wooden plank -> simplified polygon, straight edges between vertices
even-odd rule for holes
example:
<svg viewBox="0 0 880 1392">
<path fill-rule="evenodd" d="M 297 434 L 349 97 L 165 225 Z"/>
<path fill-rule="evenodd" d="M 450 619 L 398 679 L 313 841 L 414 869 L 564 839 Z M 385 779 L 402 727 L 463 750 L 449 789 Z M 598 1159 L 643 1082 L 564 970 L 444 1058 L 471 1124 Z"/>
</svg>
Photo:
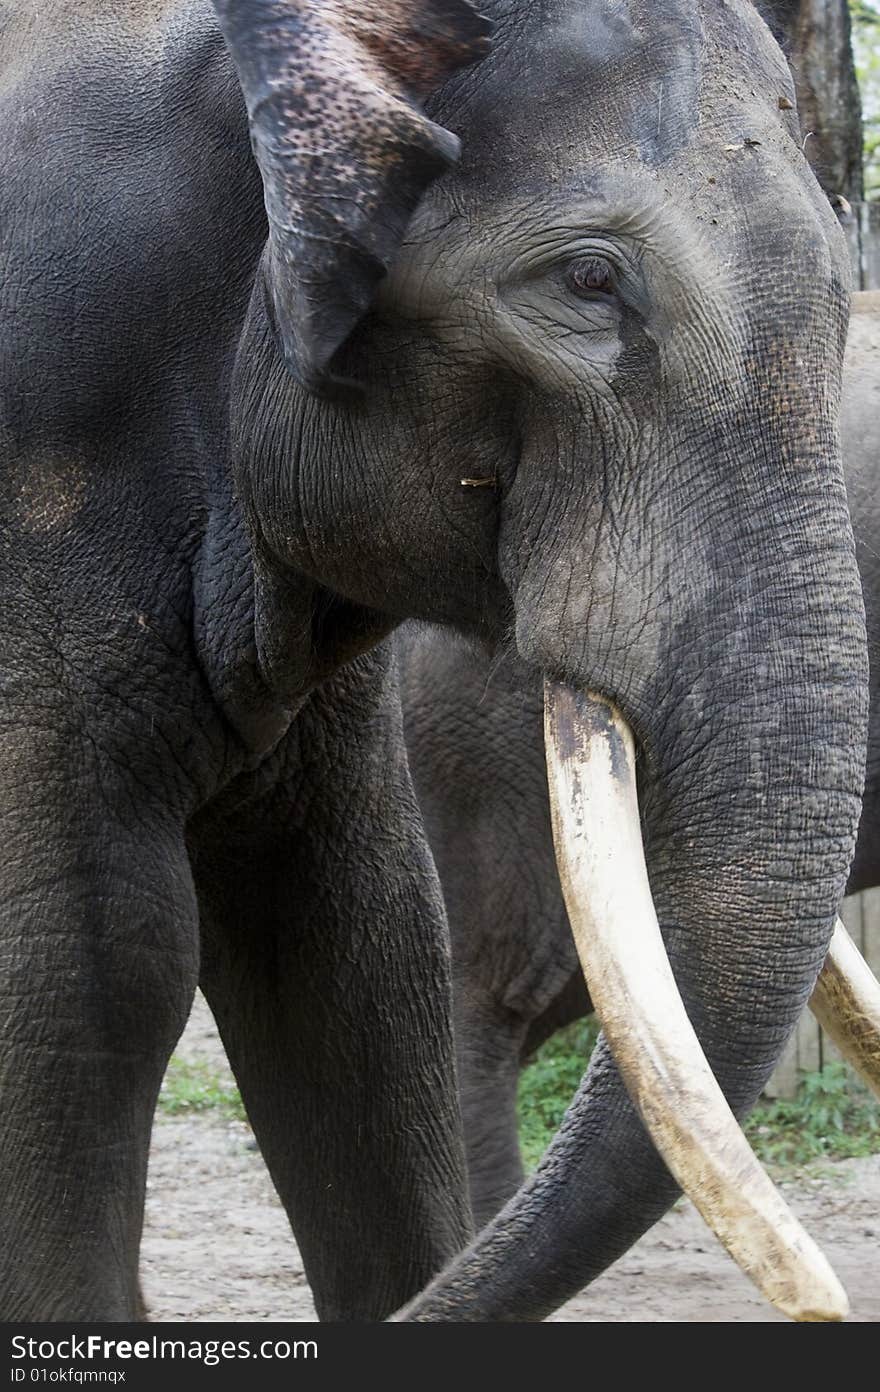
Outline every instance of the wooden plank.
<svg viewBox="0 0 880 1392">
<path fill-rule="evenodd" d="M 868 290 L 877 288 L 880 283 L 880 223 L 878 206 L 872 203 L 859 204 L 860 280 L 860 288 Z"/>
<path fill-rule="evenodd" d="M 852 285 L 854 290 L 868 291 L 880 288 L 880 204 L 873 201 L 853 204 L 852 214 L 845 219 L 843 227 L 848 245 L 852 274 Z"/>
<path fill-rule="evenodd" d="M 797 1065 L 799 1073 L 816 1072 L 822 1068 L 822 1032 L 818 1023 L 808 1007 L 802 1013 L 796 1031 L 797 1055 Z"/>
<path fill-rule="evenodd" d="M 770 1098 L 792 1099 L 796 1094 L 799 1080 L 798 1061 L 798 1038 L 796 1030 L 766 1086 L 763 1093 Z"/>
<path fill-rule="evenodd" d="M 865 277 L 865 269 L 862 265 L 861 253 L 862 225 L 863 216 L 860 204 L 853 207 L 853 216 L 846 221 L 844 227 L 849 253 L 852 272 L 852 284 L 854 290 L 863 290 L 867 288 L 864 283 Z"/>
</svg>

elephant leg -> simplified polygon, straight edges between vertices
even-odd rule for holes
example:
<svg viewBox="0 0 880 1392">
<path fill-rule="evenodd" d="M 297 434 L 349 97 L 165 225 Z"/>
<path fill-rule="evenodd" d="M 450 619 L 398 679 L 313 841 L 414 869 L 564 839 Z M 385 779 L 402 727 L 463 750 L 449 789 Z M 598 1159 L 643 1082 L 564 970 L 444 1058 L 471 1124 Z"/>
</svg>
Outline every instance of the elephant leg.
<svg viewBox="0 0 880 1392">
<path fill-rule="evenodd" d="M 196 984 L 198 952 L 195 901 L 181 829 L 146 804 L 140 789 L 76 731 L 28 730 L 5 720 L 0 738 L 0 1095 L 0 1319 L 46 1321 L 132 1320 L 142 1317 L 137 1270 L 152 1115 L 167 1060 L 184 1025 Z"/>
<path fill-rule="evenodd" d="M 519 1143 L 516 1106 L 521 1057 L 528 1023 L 502 1006 L 474 1003 L 463 990 L 456 995 L 456 1029 L 461 1103 L 465 1129 L 466 1153 L 471 1204 L 476 1228 L 482 1228 L 501 1209 L 523 1180 L 524 1172 Z"/>
<path fill-rule="evenodd" d="M 395 1311 L 460 1249 L 470 1228 L 454 1067 L 446 928 L 432 861 L 423 839 L 404 759 L 393 741 L 372 751 L 369 771 L 351 755 L 337 720 L 309 743 L 314 751 L 308 780 L 286 779 L 260 813 L 198 825 L 192 843 L 203 935 L 202 981 L 268 1168 L 297 1238 L 321 1319 L 379 1320 Z"/>
<path fill-rule="evenodd" d="M 204 937 L 202 986 L 213 1011 L 257 1139 L 300 1246 L 319 1317 L 349 1321 L 382 1319 L 401 1306 L 463 1245 L 468 1231 L 462 1158 L 458 1151 L 454 1066 L 429 1004 L 446 969 L 439 941 L 426 961 L 414 943 L 419 902 L 403 895 L 402 866 L 384 862 L 391 890 L 386 898 L 367 864 L 342 866 L 328 853 L 336 888 L 329 898 L 290 871 L 296 853 L 253 848 L 251 856 L 215 870 L 210 887 L 199 875 Z"/>
<path fill-rule="evenodd" d="M 518 1131 L 517 1095 L 522 1066 L 555 1032 L 592 1012 L 582 973 L 572 974 L 538 1014 L 549 984 L 554 989 L 560 973 L 548 970 L 547 976 L 538 983 L 519 1010 L 513 1011 L 505 1001 L 490 998 L 478 1003 L 469 991 L 469 982 L 457 981 L 455 992 L 455 1013 L 459 1076 L 471 1202 L 476 1228 L 484 1227 L 512 1196 L 524 1178 Z"/>
</svg>

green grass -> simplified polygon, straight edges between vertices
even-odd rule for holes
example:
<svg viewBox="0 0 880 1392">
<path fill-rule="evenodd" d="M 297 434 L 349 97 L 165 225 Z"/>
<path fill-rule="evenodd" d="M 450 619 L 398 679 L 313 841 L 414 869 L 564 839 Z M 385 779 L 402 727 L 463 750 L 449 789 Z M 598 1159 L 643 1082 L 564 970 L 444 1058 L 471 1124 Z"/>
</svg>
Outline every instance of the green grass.
<svg viewBox="0 0 880 1392">
<path fill-rule="evenodd" d="M 536 1166 L 554 1133 L 579 1084 L 598 1034 L 598 1025 L 593 1018 L 575 1023 L 558 1032 L 538 1050 L 529 1066 L 521 1073 L 518 1094 L 518 1116 L 520 1143 L 526 1168 L 531 1171 Z"/>
<path fill-rule="evenodd" d="M 755 1108 L 744 1126 L 751 1143 L 762 1162 L 776 1169 L 802 1167 L 820 1161 L 857 1157 L 880 1152 L 880 1106 L 844 1064 L 834 1062 L 820 1072 L 805 1075 L 794 1100 L 766 1100 Z M 545 1043 L 521 1075 L 518 1099 L 519 1135 L 527 1169 L 535 1168 L 576 1091 L 597 1036 L 599 1026 L 591 1019 L 574 1023 Z M 167 1115 L 213 1112 L 228 1120 L 245 1120 L 245 1111 L 234 1083 L 205 1063 L 187 1062 L 174 1055 L 170 1063 L 159 1098 L 159 1111 Z"/>
<path fill-rule="evenodd" d="M 791 1100 L 767 1100 L 754 1108 L 746 1123 L 745 1130 L 756 1153 L 764 1163 L 775 1166 L 803 1166 L 822 1159 L 846 1159 L 880 1152 L 880 1106 L 844 1063 L 832 1062 L 821 1071 L 804 1075 L 796 1097 Z"/>
<path fill-rule="evenodd" d="M 216 1072 L 209 1064 L 185 1061 L 175 1055 L 171 1059 L 160 1093 L 158 1105 L 160 1113 L 168 1115 L 211 1111 L 231 1120 L 245 1120 L 245 1112 L 238 1091 L 233 1082 Z"/>
<path fill-rule="evenodd" d="M 804 1075 L 797 1096 L 792 1101 L 766 1100 L 755 1108 L 745 1124 L 745 1132 L 761 1161 L 775 1168 L 801 1167 L 818 1161 L 851 1158 L 880 1152 L 880 1106 L 843 1063 L 830 1063 L 822 1072 Z M 598 1028 L 593 1021 L 582 1021 L 566 1028 L 544 1044 L 521 1075 L 518 1100 L 520 1142 L 527 1169 L 534 1169 L 555 1131 L 574 1094 L 595 1041 Z"/>
</svg>

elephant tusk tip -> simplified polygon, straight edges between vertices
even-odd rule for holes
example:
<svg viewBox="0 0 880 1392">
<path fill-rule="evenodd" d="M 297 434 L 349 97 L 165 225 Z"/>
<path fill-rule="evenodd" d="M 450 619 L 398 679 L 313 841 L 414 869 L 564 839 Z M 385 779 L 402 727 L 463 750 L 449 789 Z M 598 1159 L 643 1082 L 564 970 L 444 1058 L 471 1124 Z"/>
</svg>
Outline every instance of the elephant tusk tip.
<svg viewBox="0 0 880 1392">
<path fill-rule="evenodd" d="M 839 1304 L 825 1304 L 819 1309 L 806 1309 L 802 1307 L 795 1313 L 783 1312 L 796 1322 L 844 1322 L 848 1317 L 850 1309 L 847 1297 L 843 1294 Z"/>
<path fill-rule="evenodd" d="M 780 1313 L 793 1322 L 843 1322 L 849 1317 L 850 1307 L 847 1293 L 824 1253 L 809 1235 L 803 1232 L 791 1240 L 787 1250 L 782 1249 L 767 1263 L 761 1263 L 749 1274 L 769 1301 Z"/>
</svg>

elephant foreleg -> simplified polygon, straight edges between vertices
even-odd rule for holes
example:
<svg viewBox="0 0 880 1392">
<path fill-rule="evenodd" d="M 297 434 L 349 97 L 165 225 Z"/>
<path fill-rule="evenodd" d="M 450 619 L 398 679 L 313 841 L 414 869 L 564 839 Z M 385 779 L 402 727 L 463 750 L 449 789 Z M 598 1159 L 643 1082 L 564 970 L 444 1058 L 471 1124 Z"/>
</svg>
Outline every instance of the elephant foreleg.
<svg viewBox="0 0 880 1392">
<path fill-rule="evenodd" d="M 445 926 L 433 866 L 425 845 L 397 736 L 381 737 L 378 747 L 361 744 L 338 705 L 325 725 L 301 716 L 303 744 L 308 743 L 308 773 L 285 774 L 259 811 L 201 822 L 193 831 L 193 856 L 203 924 L 203 988 L 211 1005 L 257 1137 L 298 1242 L 321 1319 L 376 1320 L 391 1314 L 462 1246 L 469 1228 L 453 1058 Z"/>
<path fill-rule="evenodd" d="M 78 745 L 74 732 L 23 731 L 18 725 L 0 735 L 0 845 L 0 1179 L 0 1320 L 68 1321 L 133 1320 L 142 1314 L 136 1274 L 153 1108 L 168 1058 L 185 1022 L 198 974 L 195 902 L 181 832 L 140 805 L 136 789 L 91 746 Z"/>
</svg>

